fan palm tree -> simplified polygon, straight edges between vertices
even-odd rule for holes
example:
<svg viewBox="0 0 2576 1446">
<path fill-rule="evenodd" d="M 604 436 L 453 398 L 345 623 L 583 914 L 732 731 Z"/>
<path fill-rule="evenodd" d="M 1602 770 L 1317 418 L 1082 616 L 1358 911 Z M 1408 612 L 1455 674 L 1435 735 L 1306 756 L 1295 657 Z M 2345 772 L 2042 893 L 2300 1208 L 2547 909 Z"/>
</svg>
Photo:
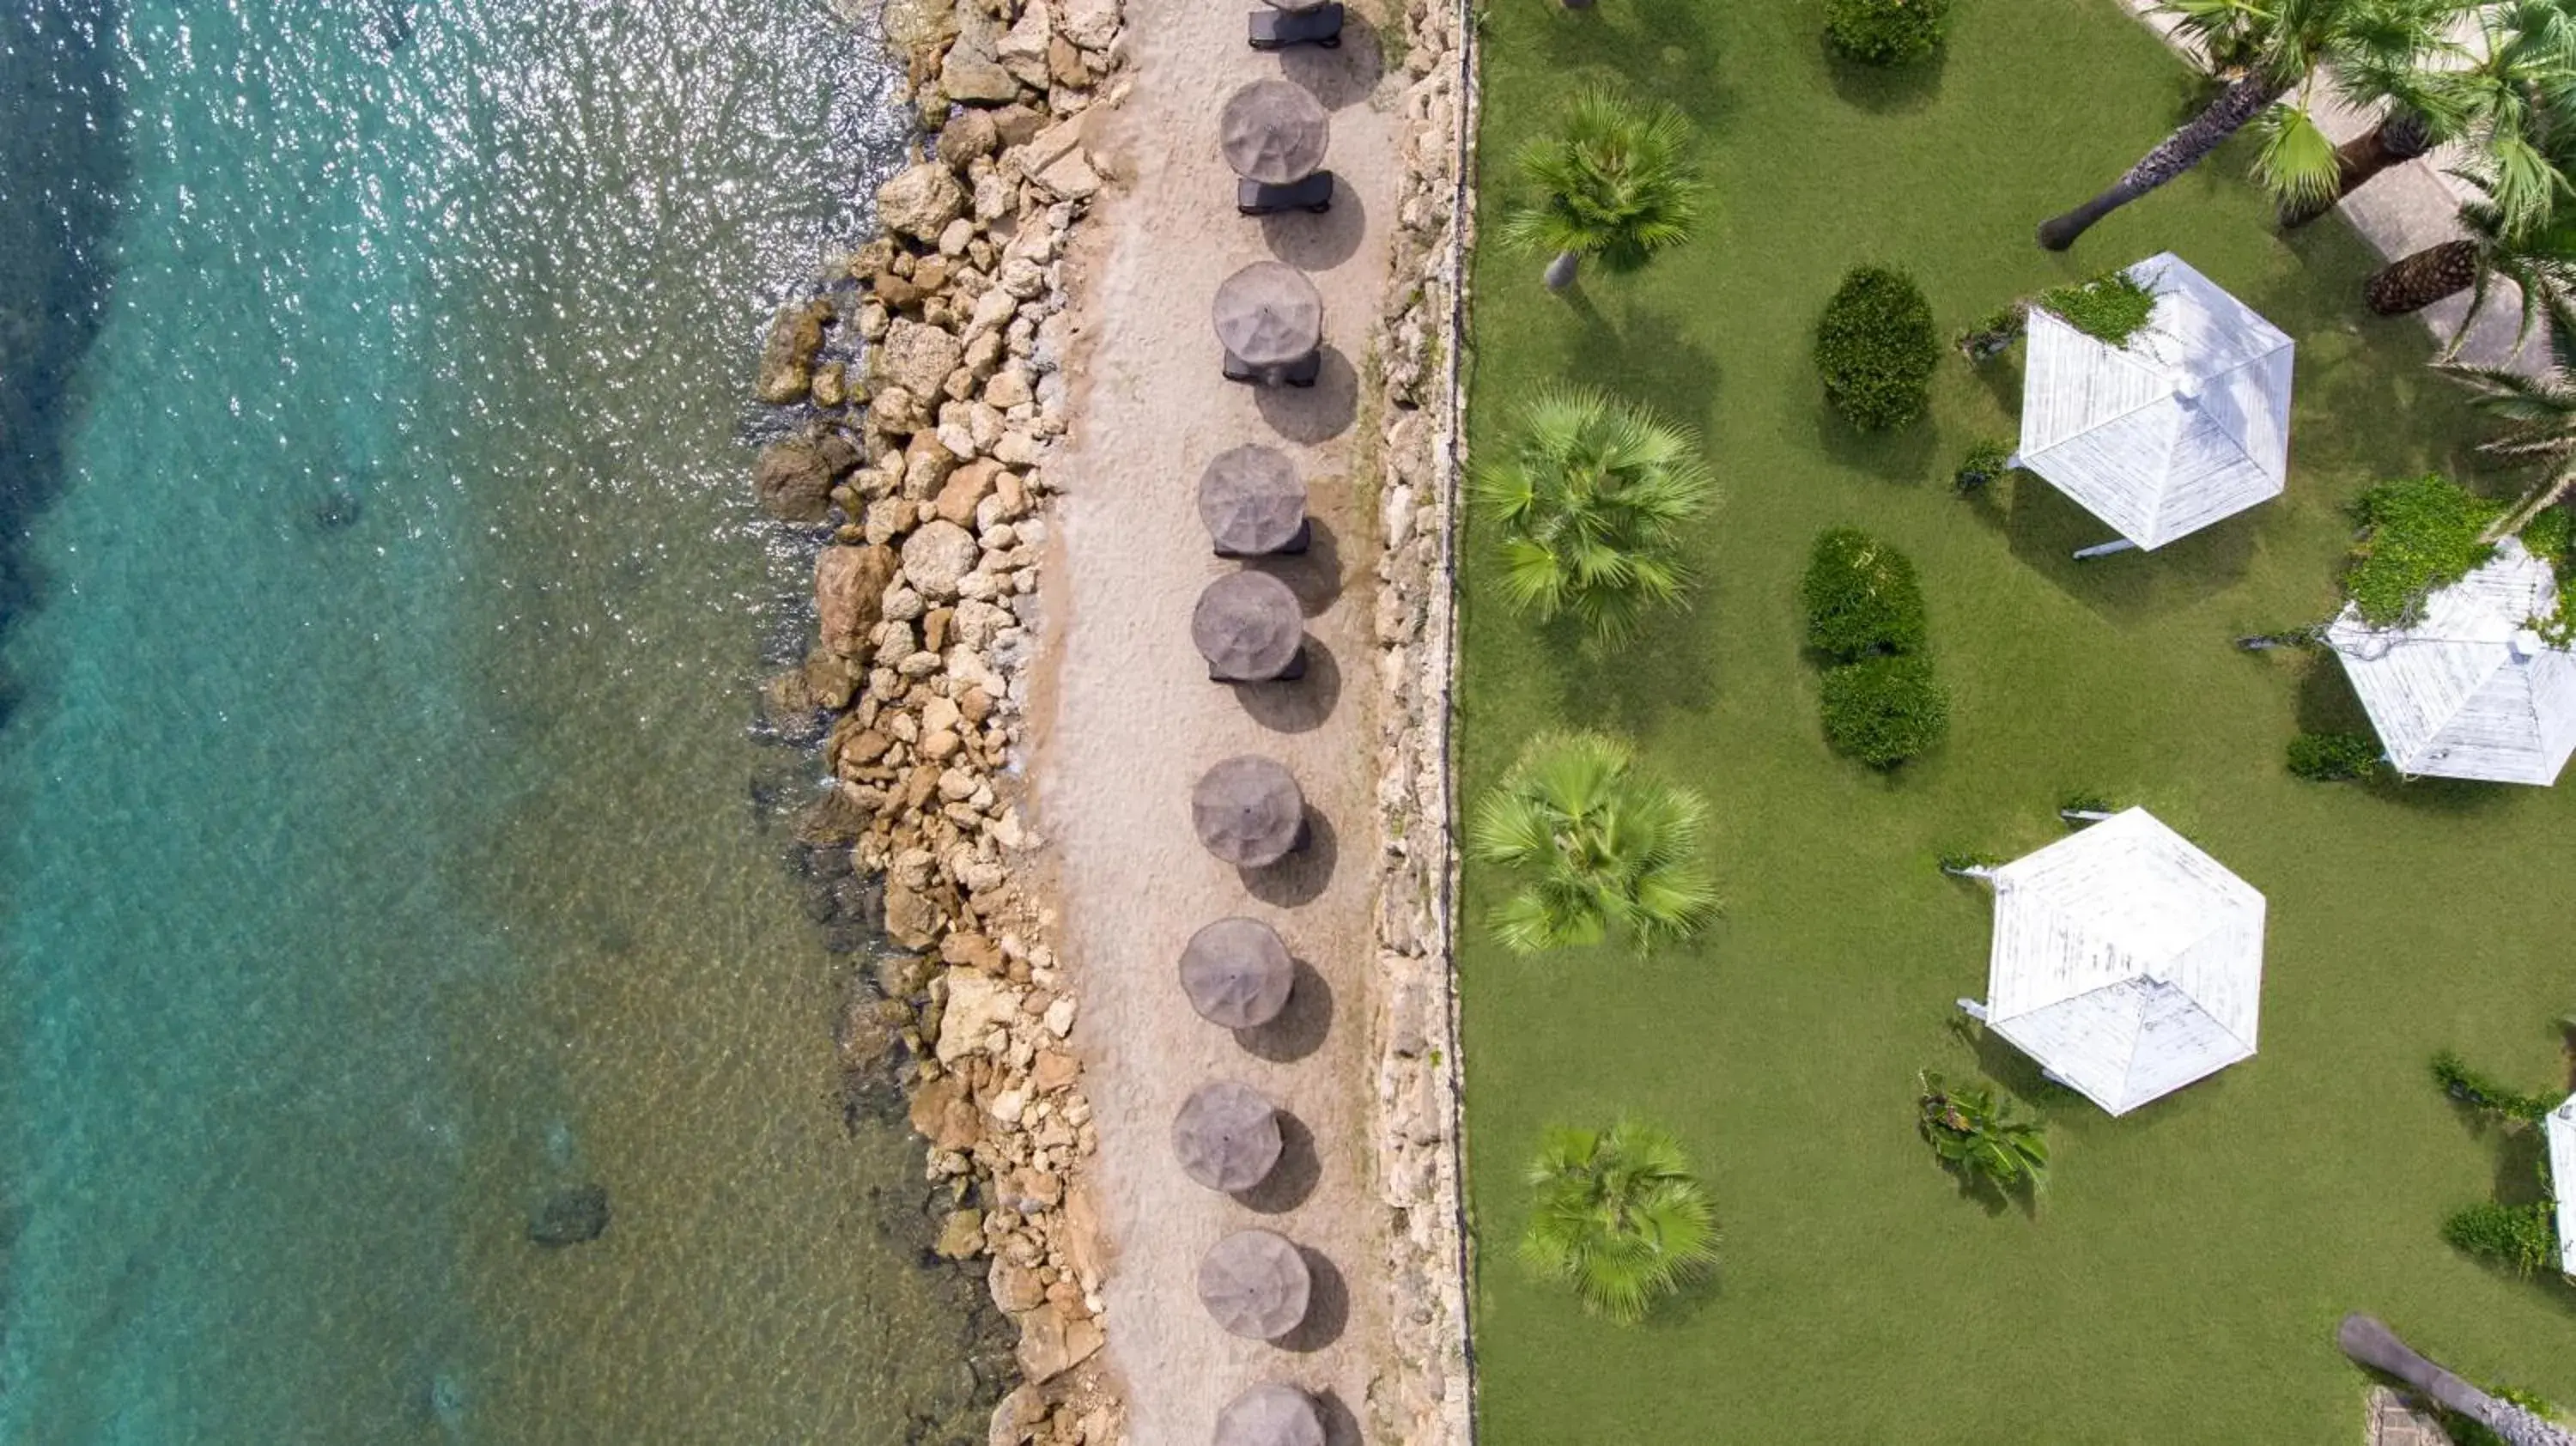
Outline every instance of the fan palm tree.
<svg viewBox="0 0 2576 1446">
<path fill-rule="evenodd" d="M 2343 85 L 2362 73 L 2390 73 L 2435 47 L 2465 0 L 2166 0 L 2158 9 L 2176 18 L 2179 32 L 2203 45 L 2227 81 L 2219 95 L 2092 200 L 2039 226 L 2038 241 L 2049 250 L 2067 250 L 2093 223 L 2191 169 L 2235 133 L 2270 110 L 2258 171 L 2281 176 L 2331 174 L 2334 154 L 2309 114 L 2309 81 L 2321 74 Z M 2277 99 L 2296 88 L 2295 100 Z"/>
<path fill-rule="evenodd" d="M 1591 89 L 1577 97 L 1558 132 L 1531 140 L 1516 154 L 1524 178 L 1539 191 L 1538 199 L 1509 213 L 1500 234 L 1509 245 L 1554 253 L 1544 277 L 1551 290 L 1570 284 L 1582 257 L 1597 256 L 1614 267 L 1629 268 L 1688 239 L 1704 189 L 1685 151 L 1691 134 L 1683 115 L 1670 104 L 1636 105 L 1611 90 Z"/>
<path fill-rule="evenodd" d="M 2576 486 L 2576 304 L 2562 288 L 2543 285 L 2540 293 L 2549 318 L 2550 368 L 2536 376 L 2505 368 L 2442 362 L 2440 368 L 2472 389 L 2472 405 L 2502 425 L 2479 449 L 2497 457 L 2540 466 L 2543 474 L 2525 496 L 2487 531 L 2489 541 L 2514 534 Z"/>
<path fill-rule="evenodd" d="M 2382 172 L 2452 141 L 2466 141 L 2496 180 L 2496 201 L 2516 226 L 2544 221 L 2569 184 L 2549 153 L 2550 129 L 2576 105 L 2576 4 L 2568 0 L 2483 0 L 2469 5 L 2479 33 L 2466 44 L 2449 37 L 2392 67 L 2360 62 L 2343 72 L 2343 99 L 2357 106 L 2386 103 L 2379 124 L 2333 151 L 2331 165 L 2318 164 L 2321 137 L 2285 148 L 2285 158 L 2307 162 L 2262 175 L 2281 206 L 2284 226 L 2303 225 Z"/>
<path fill-rule="evenodd" d="M 1937 1072 L 1920 1073 L 1919 1130 L 1945 1165 L 2006 1195 L 2026 1185 L 2034 1195 L 2043 1191 L 2047 1183 L 2048 1149 L 2038 1120 L 2016 1112 L 2008 1100 L 1999 1102 L 1992 1087 L 1949 1085 Z"/>
<path fill-rule="evenodd" d="M 1499 458 L 1476 469 L 1469 486 L 1470 502 L 1503 528 L 1503 586 L 1512 604 L 1544 620 L 1569 612 L 1582 622 L 1594 644 L 1614 642 L 1633 634 L 1647 606 L 1675 603 L 1689 581 L 1680 553 L 1681 527 L 1709 507 L 1716 488 L 1691 432 L 1662 423 L 1647 409 L 1592 390 L 1550 389 L 1524 404 L 1512 442 Z"/>
<path fill-rule="evenodd" d="M 2464 170 L 2454 173 L 2475 187 L 2479 195 L 2462 203 L 2457 216 L 2465 235 L 2409 254 L 2375 272 L 2364 284 L 2365 301 L 2374 313 L 2391 316 L 2416 311 L 2464 291 L 2470 293 L 2470 306 L 2445 352 L 2456 349 L 2488 301 L 2498 280 L 2514 281 L 2522 293 L 2522 334 L 2527 336 L 2540 317 L 2546 297 L 2576 281 L 2576 214 L 2557 216 L 2538 226 L 2517 225 L 2496 193 L 2501 183 L 2488 171 Z"/>
<path fill-rule="evenodd" d="M 1535 1193 L 1533 1215 L 1519 1247 L 1522 1260 L 1543 1275 L 1571 1284 L 1587 1308 L 1625 1323 L 1641 1320 L 1656 1300 L 1675 1291 L 1715 1263 L 1717 1234 L 1712 1204 L 1672 1134 L 1652 1126 L 1623 1119 L 1605 1131 L 1562 1127 L 1549 1130 L 1525 1177 Z"/>
<path fill-rule="evenodd" d="M 1719 907 L 1698 855 L 1707 809 L 1699 795 L 1639 775 L 1632 750 L 1624 743 L 1597 733 L 1548 734 L 1533 739 L 1514 766 L 1479 805 L 1468 839 L 1473 857 L 1523 873 L 1522 887 L 1494 912 L 1496 939 L 1517 954 L 1600 943 L 1617 932 L 1641 951 L 1694 936 L 1714 920 Z"/>
</svg>

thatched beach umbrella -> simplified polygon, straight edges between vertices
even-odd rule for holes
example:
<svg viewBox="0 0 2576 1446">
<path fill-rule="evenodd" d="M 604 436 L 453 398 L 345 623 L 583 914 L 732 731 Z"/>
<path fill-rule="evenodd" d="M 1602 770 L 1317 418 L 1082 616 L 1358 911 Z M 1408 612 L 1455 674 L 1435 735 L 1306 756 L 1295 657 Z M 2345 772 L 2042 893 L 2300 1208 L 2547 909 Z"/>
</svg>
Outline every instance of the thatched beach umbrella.
<svg viewBox="0 0 2576 1446">
<path fill-rule="evenodd" d="M 1267 1383 L 1250 1388 L 1237 1396 L 1219 1413 L 1213 1446 L 1324 1446 L 1325 1434 L 1314 1403 L 1303 1391 L 1285 1385 Z"/>
<path fill-rule="evenodd" d="M 1255 1229 L 1236 1233 L 1218 1242 L 1202 1259 L 1197 1276 L 1197 1294 L 1212 1317 L 1230 1333 L 1257 1339 L 1274 1340 L 1296 1329 L 1305 1319 L 1311 1294 L 1311 1275 L 1296 1245 L 1272 1231 Z"/>
<path fill-rule="evenodd" d="M 1270 574 L 1245 570 L 1219 577 L 1204 588 L 1192 615 L 1192 640 L 1210 666 L 1211 676 L 1223 681 L 1265 681 L 1283 677 L 1296 662 L 1303 644 L 1303 612 L 1293 591 Z"/>
<path fill-rule="evenodd" d="M 1283 79 L 1259 80 L 1236 91 L 1225 104 L 1220 119 L 1220 145 L 1227 163 L 1240 176 L 1265 185 L 1289 185 L 1310 176 L 1322 163 L 1329 143 L 1329 118 L 1320 104 L 1304 88 Z"/>
<path fill-rule="evenodd" d="M 1275 1105 L 1257 1090 L 1229 1080 L 1205 1084 L 1191 1094 L 1174 1119 L 1170 1134 L 1174 1154 L 1186 1174 L 1205 1187 L 1229 1193 L 1251 1189 L 1269 1176 L 1283 1149 Z"/>
<path fill-rule="evenodd" d="M 1278 861 L 1303 843 L 1303 799 L 1295 779 L 1284 765 L 1264 757 L 1244 755 L 1224 760 L 1207 771 L 1194 787 L 1191 801 L 1193 821 L 1202 843 L 1219 858 L 1242 867 L 1264 867 Z"/>
<path fill-rule="evenodd" d="M 1198 930 L 1186 944 L 1178 967 L 1182 986 L 1194 1009 L 1205 1019 L 1228 1029 L 1258 1028 L 1276 1018 L 1284 1008 L 1293 988 L 1294 964 L 1285 945 L 1271 927 L 1251 918 L 1234 917 L 1216 921 Z"/>
<path fill-rule="evenodd" d="M 1311 280 L 1298 270 L 1277 261 L 1262 261 L 1243 267 L 1219 285 L 1211 314 L 1218 339 L 1233 356 L 1252 367 L 1276 367 L 1299 361 L 1318 349 L 1322 335 L 1322 298 Z"/>
<path fill-rule="evenodd" d="M 1230 555 L 1258 555 L 1279 551 L 1295 543 L 1306 521 L 1306 490 L 1292 460 L 1278 450 L 1257 444 L 1244 444 L 1217 455 L 1203 471 L 1198 486 L 1198 509 L 1217 552 Z"/>
</svg>

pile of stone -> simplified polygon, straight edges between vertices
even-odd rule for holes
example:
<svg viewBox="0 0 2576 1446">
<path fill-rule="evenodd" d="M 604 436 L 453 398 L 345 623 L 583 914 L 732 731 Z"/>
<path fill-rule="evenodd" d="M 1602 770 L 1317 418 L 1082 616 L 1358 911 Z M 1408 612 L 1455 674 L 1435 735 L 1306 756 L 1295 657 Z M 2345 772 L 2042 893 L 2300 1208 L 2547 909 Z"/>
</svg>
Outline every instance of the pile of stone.
<svg viewBox="0 0 2576 1446">
<path fill-rule="evenodd" d="M 1101 175 L 1081 141 L 1081 118 L 1114 70 L 1118 0 L 891 0 L 883 23 L 905 56 L 918 113 L 935 138 L 875 196 L 882 236 L 846 261 L 847 279 L 776 317 L 755 384 L 763 402 L 805 408 L 802 432 L 764 447 L 753 469 L 757 499 L 782 521 L 831 527 L 814 567 L 818 643 L 802 668 L 772 685 L 772 706 L 830 713 L 822 750 L 834 782 L 804 822 L 809 844 L 851 847 L 859 871 L 882 876 L 886 933 L 897 950 L 877 971 L 882 999 L 844 1042 L 862 1056 L 902 1043 L 913 1062 L 911 1119 L 931 1144 L 930 1175 L 956 1192 L 936 1249 L 951 1259 L 987 1258 L 991 1297 L 1019 1325 L 1022 1383 L 993 1417 L 996 1446 L 1106 1446 L 1119 1436 L 1117 1404 L 1089 1363 L 1104 1343 L 1098 1218 L 1082 1177 L 1097 1140 L 1068 1040 L 1077 1007 L 1047 941 L 1054 920 L 1013 882 L 1010 858 L 1035 843 L 1019 815 L 1010 764 L 1027 695 L 1049 446 L 1065 429 L 1063 250 Z"/>
</svg>

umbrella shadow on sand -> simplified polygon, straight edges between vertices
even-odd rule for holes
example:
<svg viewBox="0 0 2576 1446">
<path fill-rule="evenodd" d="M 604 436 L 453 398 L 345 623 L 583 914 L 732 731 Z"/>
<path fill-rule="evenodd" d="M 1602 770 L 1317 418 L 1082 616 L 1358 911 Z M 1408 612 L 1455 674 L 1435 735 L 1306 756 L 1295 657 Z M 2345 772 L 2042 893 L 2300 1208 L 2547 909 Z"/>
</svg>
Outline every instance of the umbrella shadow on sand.
<svg viewBox="0 0 2576 1446">
<path fill-rule="evenodd" d="M 1336 179 L 1331 209 L 1320 214 L 1302 211 L 1277 212 L 1260 218 L 1264 239 L 1276 259 L 1309 272 L 1328 271 L 1353 257 L 1363 241 L 1368 212 L 1358 190 Z"/>
<path fill-rule="evenodd" d="M 1256 404 L 1267 425 L 1291 442 L 1313 445 L 1341 436 L 1351 428 L 1357 415 L 1358 376 L 1352 361 L 1329 342 L 1321 347 L 1319 376 L 1312 387 L 1261 387 L 1256 394 Z"/>
<path fill-rule="evenodd" d="M 1342 690 L 1342 674 L 1331 651 L 1310 636 L 1303 642 L 1304 675 L 1296 679 L 1229 684 L 1244 713 L 1267 730 L 1279 733 L 1303 733 L 1322 726 L 1334 713 Z"/>
<path fill-rule="evenodd" d="M 1305 616 L 1312 618 L 1329 610 L 1342 588 L 1342 560 L 1335 531 L 1323 520 L 1310 514 L 1307 519 L 1309 542 L 1303 553 L 1276 553 L 1244 558 L 1245 565 L 1280 579 L 1297 596 Z"/>
<path fill-rule="evenodd" d="M 1263 1024 L 1233 1031 L 1238 1046 L 1256 1057 L 1274 1063 L 1292 1063 L 1313 1054 L 1327 1038 L 1337 1008 L 1332 986 L 1311 963 L 1297 959 L 1293 965 L 1293 986 L 1281 1013 Z"/>
<path fill-rule="evenodd" d="M 1298 47 L 1278 53 L 1281 76 L 1309 92 L 1329 113 L 1366 102 L 1385 73 L 1384 45 L 1378 28 L 1356 6 L 1346 10 L 1338 48 Z"/>
<path fill-rule="evenodd" d="M 1346 1280 L 1331 1259 L 1315 1249 L 1301 1245 L 1297 1247 L 1310 1275 L 1308 1310 L 1299 1326 L 1271 1343 L 1281 1350 L 1303 1354 L 1322 1350 L 1336 1343 L 1346 1331 L 1350 1312 L 1350 1293 Z"/>
<path fill-rule="evenodd" d="M 1328 818 L 1310 806 L 1304 810 L 1304 844 L 1274 864 L 1237 869 L 1245 888 L 1256 898 L 1275 907 L 1294 907 L 1314 901 L 1329 886 L 1337 863 L 1337 836 Z"/>
<path fill-rule="evenodd" d="M 1296 1209 L 1309 1198 L 1320 1179 L 1322 1168 L 1312 1132 L 1290 1112 L 1281 1109 L 1274 1116 L 1281 1140 L 1281 1152 L 1270 1172 L 1258 1185 L 1234 1193 L 1230 1197 L 1245 1208 L 1259 1214 L 1276 1215 Z"/>
</svg>

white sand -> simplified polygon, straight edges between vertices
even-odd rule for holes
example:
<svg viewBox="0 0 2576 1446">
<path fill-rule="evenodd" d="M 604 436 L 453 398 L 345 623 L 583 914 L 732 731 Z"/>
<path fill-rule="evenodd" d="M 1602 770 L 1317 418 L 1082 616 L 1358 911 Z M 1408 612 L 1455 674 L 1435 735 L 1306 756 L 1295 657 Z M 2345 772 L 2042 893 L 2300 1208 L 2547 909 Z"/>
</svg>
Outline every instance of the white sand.
<svg viewBox="0 0 2576 1446">
<path fill-rule="evenodd" d="M 1243 10 L 1209 0 L 1129 0 L 1134 88 L 1117 110 L 1093 113 L 1087 138 L 1111 175 L 1074 259 L 1073 432 L 1050 469 L 1062 490 L 1045 592 L 1048 633 L 1033 711 L 1032 778 L 1060 889 L 1061 935 L 1083 1003 L 1077 1034 L 1101 1138 L 1096 1184 L 1112 1249 L 1108 1359 L 1128 1398 L 1130 1440 L 1157 1446 L 1205 1441 L 1221 1404 L 1248 1385 L 1275 1378 L 1327 1394 L 1334 1443 L 1356 1442 L 1371 1378 L 1388 1354 L 1381 1215 L 1370 1171 L 1371 902 L 1376 681 L 1368 643 L 1375 530 L 1348 477 L 1365 424 L 1354 423 L 1358 364 L 1383 286 L 1397 166 L 1390 117 L 1370 107 L 1379 51 L 1357 20 L 1344 50 L 1261 55 L 1245 46 Z M 1309 556 L 1269 564 L 1308 604 L 1310 672 L 1303 682 L 1239 690 L 1209 682 L 1187 630 L 1200 587 L 1235 564 L 1213 558 L 1193 504 L 1198 470 L 1217 451 L 1254 440 L 1283 447 L 1309 481 L 1318 536 Z M 1214 137 L 1217 114 L 1235 86 L 1281 73 L 1316 92 L 1334 118 L 1329 166 L 1342 181 L 1331 215 L 1242 219 Z M 1239 265 L 1276 256 L 1314 275 L 1326 299 L 1327 370 L 1312 391 L 1257 392 L 1222 380 L 1207 308 L 1218 282 Z M 1241 752 L 1269 753 L 1296 771 L 1318 824 L 1314 848 L 1256 879 L 1219 863 L 1197 845 L 1186 804 L 1193 780 L 1214 761 Z M 1199 925 L 1238 912 L 1271 921 L 1305 966 L 1286 1022 L 1247 1042 L 1196 1017 L 1175 982 L 1179 950 Z M 1171 1160 L 1168 1125 L 1190 1088 L 1224 1076 L 1266 1091 L 1302 1124 L 1266 1198 L 1240 1202 L 1194 1185 Z M 1280 1346 L 1238 1339 L 1217 1328 L 1195 1300 L 1199 1255 L 1228 1232 L 1260 1224 L 1283 1232 L 1327 1263 L 1307 1329 Z"/>
</svg>

